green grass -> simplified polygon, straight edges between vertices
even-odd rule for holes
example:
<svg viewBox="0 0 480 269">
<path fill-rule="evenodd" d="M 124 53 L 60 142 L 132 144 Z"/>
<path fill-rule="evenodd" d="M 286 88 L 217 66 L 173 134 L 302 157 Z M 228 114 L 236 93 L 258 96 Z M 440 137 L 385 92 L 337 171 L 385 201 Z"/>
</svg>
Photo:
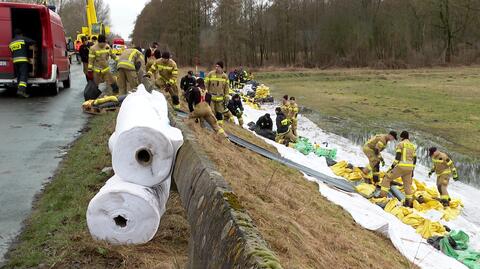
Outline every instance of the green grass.
<svg viewBox="0 0 480 269">
<path fill-rule="evenodd" d="M 480 155 L 480 90 L 480 68 L 446 68 L 403 70 L 338 69 L 334 70 L 319 70 L 292 72 L 285 71 L 255 73 L 256 79 L 270 86 L 273 95 L 278 98 L 286 94 L 297 97 L 297 102 L 301 105 L 329 116 L 334 116 L 355 121 L 364 126 L 374 128 L 379 125 L 390 126 L 402 126 L 425 133 L 432 137 L 440 137 L 450 149 L 473 157 Z"/>
<path fill-rule="evenodd" d="M 188 240 L 190 236 L 189 226 L 178 193 L 172 191 L 166 206 L 167 210 L 163 216 L 156 236 L 149 242 L 143 245 L 127 246 L 112 246 L 105 242 L 96 241 L 90 236 L 86 222 L 86 210 L 89 202 L 112 174 L 101 173 L 102 168 L 111 166 L 111 157 L 107 145 L 109 136 L 114 130 L 116 113 L 108 113 L 92 117 L 84 134 L 73 144 L 68 154 L 59 167 L 53 179 L 47 186 L 36 202 L 32 214 L 28 219 L 16 245 L 7 255 L 8 263 L 6 268 L 34 268 L 46 266 L 50 268 L 182 268 L 188 262 Z"/>
<path fill-rule="evenodd" d="M 8 254 L 9 260 L 8 267 L 32 267 L 41 264 L 56 264 L 67 257 L 83 256 L 80 252 L 84 250 L 83 246 L 76 245 L 76 241 L 82 240 L 87 232 L 85 214 L 88 203 L 109 176 L 101 172 L 102 168 L 110 165 L 110 157 L 106 143 L 114 127 L 115 114 L 111 113 L 95 117 L 91 121 L 87 132 L 75 142 L 51 183 L 47 186 L 36 204 L 32 214 L 26 223 L 26 227 L 20 236 L 18 245 Z M 99 255 L 104 252 L 102 248 L 98 248 Z"/>
</svg>

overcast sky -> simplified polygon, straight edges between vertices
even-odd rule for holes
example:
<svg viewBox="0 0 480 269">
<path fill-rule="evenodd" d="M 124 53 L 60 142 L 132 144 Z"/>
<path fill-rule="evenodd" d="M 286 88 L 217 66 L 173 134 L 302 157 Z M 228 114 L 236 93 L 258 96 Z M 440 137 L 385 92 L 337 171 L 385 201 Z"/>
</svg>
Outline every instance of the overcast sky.
<svg viewBox="0 0 480 269">
<path fill-rule="evenodd" d="M 120 34 L 123 38 L 127 40 L 129 36 L 132 32 L 134 27 L 134 23 L 138 15 L 142 10 L 146 3 L 150 2 L 150 0 L 104 0 L 109 5 L 110 9 L 111 17 L 111 30 L 112 32 Z"/>
</svg>

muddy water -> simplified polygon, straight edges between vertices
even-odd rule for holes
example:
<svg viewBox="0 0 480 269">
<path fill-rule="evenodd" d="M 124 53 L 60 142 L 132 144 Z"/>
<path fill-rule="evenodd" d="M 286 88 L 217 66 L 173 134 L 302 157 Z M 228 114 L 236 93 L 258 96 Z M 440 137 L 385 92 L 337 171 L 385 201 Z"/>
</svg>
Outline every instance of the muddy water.
<svg viewBox="0 0 480 269">
<path fill-rule="evenodd" d="M 376 133 L 391 129 L 400 131 L 405 127 L 400 124 L 389 126 L 373 122 L 364 122 L 360 123 L 350 120 L 322 114 L 319 112 L 306 108 L 302 108 L 300 112 L 314 122 L 323 129 L 336 134 L 340 135 L 349 139 L 358 145 L 362 145 L 369 138 Z M 473 157 L 464 155 L 449 151 L 447 146 L 448 153 L 454 161 L 459 173 L 460 181 L 464 182 L 476 187 L 480 187 L 480 160 Z M 447 142 L 428 134 L 410 131 L 418 147 L 417 154 L 419 157 L 419 162 L 430 167 L 431 162 L 427 152 L 428 148 L 432 146 L 436 146 L 440 148 L 446 148 Z M 389 151 L 393 152 L 393 148 L 389 148 Z"/>
</svg>

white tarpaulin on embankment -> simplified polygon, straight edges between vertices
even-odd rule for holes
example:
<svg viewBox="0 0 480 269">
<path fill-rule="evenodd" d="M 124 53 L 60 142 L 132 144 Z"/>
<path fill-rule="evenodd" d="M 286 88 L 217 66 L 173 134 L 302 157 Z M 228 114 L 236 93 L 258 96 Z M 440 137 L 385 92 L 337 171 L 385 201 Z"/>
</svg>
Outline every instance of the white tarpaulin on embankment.
<svg viewBox="0 0 480 269">
<path fill-rule="evenodd" d="M 403 223 L 393 215 L 384 211 L 378 206 L 372 203 L 358 194 L 346 193 L 330 187 L 318 181 L 320 193 L 328 199 L 348 211 L 357 223 L 367 229 L 380 232 L 389 237 L 396 248 L 407 258 L 422 268 L 441 269 L 468 268 L 456 260 L 445 255 L 431 246 L 410 226 Z M 449 192 L 452 197 L 461 199 L 465 207 L 457 218 L 448 222 L 441 220 L 437 214 L 424 214 L 424 217 L 440 222 L 455 230 L 462 230 L 470 236 L 470 242 L 472 249 L 480 250 L 480 205 L 478 198 L 480 194 L 480 190 L 459 182 L 452 182 L 449 187 Z M 326 133 L 306 117 L 299 115 L 298 124 L 298 134 L 318 143 L 328 142 L 330 148 L 337 148 L 337 161 L 344 160 L 359 166 L 365 166 L 368 162 L 360 147 L 349 140 L 334 134 Z M 326 164 L 325 158 L 311 154 L 306 156 L 294 149 L 289 148 L 269 140 L 263 139 L 276 147 L 279 153 L 284 157 L 304 165 L 329 176 L 338 178 Z M 258 118 L 266 113 L 270 113 L 275 126 L 275 117 L 274 106 L 266 106 L 261 110 L 257 110 L 245 105 L 244 117 L 245 127 L 248 122 L 256 122 Z M 415 172 L 415 178 L 425 182 L 430 186 L 435 185 L 435 179 L 427 176 L 430 169 L 422 165 L 417 165 Z M 387 165 L 391 164 L 394 158 L 393 154 L 383 153 Z M 313 178 L 305 176 L 308 180 L 317 181 Z"/>
</svg>

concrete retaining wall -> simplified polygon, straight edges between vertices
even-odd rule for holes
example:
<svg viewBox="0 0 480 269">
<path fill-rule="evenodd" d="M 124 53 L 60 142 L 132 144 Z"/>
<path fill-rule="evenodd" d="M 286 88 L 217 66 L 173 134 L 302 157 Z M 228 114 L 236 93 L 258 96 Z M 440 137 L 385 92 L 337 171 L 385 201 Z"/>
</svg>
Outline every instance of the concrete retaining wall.
<svg viewBox="0 0 480 269">
<path fill-rule="evenodd" d="M 178 153 L 173 174 L 173 178 L 187 213 L 187 217 L 191 227 L 189 262 L 188 268 L 282 268 L 276 256 L 268 247 L 246 211 L 242 206 L 228 184 L 220 173 L 216 171 L 213 164 L 209 159 L 204 150 L 200 148 L 193 133 L 182 121 L 170 115 L 172 125 L 182 130 L 185 142 Z"/>
</svg>

